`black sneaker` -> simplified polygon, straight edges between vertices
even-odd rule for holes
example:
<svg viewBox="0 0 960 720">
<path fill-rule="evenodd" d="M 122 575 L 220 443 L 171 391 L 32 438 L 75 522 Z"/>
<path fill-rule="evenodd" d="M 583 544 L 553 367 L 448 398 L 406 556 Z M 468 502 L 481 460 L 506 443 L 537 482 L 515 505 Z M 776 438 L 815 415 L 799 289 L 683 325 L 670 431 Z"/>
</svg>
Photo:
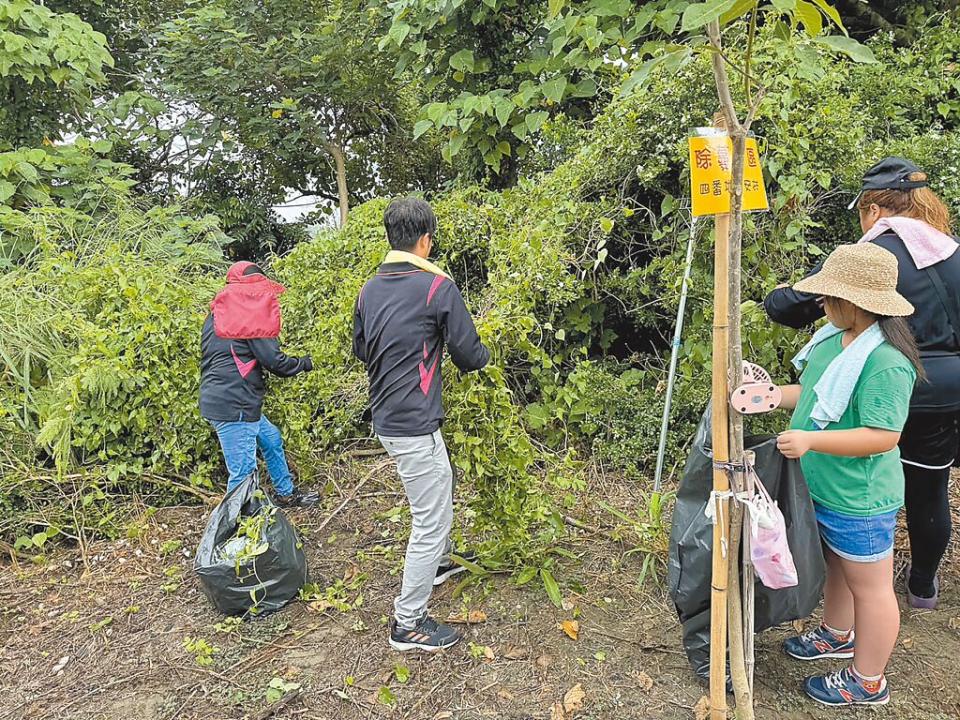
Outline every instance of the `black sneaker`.
<svg viewBox="0 0 960 720">
<path fill-rule="evenodd" d="M 468 570 L 468 568 L 449 558 L 446 563 L 441 564 L 438 568 L 433 584 L 434 586 L 438 586 L 450 578 Z M 472 563 L 476 563 L 477 559 L 476 555 L 472 553 L 454 553 L 467 562 Z"/>
<path fill-rule="evenodd" d="M 421 650 L 427 652 L 435 652 L 455 645 L 462 637 L 459 632 L 450 626 L 439 622 L 428 616 L 424 616 L 413 629 L 404 629 L 397 626 L 395 619 L 391 620 L 389 644 L 396 650 L 400 651 Z"/>
<path fill-rule="evenodd" d="M 317 505 L 320 499 L 319 493 L 315 492 L 304 493 L 298 490 L 294 490 L 290 495 L 276 495 L 276 505 L 285 508 L 295 508 L 293 507 L 308 508 L 313 507 Z"/>
</svg>

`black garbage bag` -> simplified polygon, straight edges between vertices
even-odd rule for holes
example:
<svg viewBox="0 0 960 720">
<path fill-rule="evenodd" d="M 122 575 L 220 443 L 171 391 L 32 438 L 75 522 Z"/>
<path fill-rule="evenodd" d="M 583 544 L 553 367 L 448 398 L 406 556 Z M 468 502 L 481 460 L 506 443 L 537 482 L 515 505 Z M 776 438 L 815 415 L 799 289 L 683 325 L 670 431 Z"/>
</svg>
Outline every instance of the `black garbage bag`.
<svg viewBox="0 0 960 720">
<path fill-rule="evenodd" d="M 256 473 L 252 473 L 223 499 L 210 516 L 195 557 L 194 569 L 200 578 L 204 593 L 219 611 L 228 615 L 261 615 L 279 610 L 296 596 L 308 579 L 306 559 L 300 539 L 291 523 L 259 487 Z"/>
<path fill-rule="evenodd" d="M 678 489 L 672 521 L 668 569 L 668 587 L 682 624 L 683 645 L 694 672 L 705 680 L 709 678 L 711 584 L 713 526 L 704 512 L 713 488 L 710 413 L 709 406 L 702 419 Z M 771 591 L 757 579 L 755 587 L 755 627 L 757 632 L 809 615 L 819 603 L 825 576 L 825 564 L 812 502 L 798 462 L 784 457 L 776 448 L 776 436 L 752 436 L 745 439 L 745 448 L 757 454 L 755 468 L 758 476 L 784 515 L 788 541 L 797 568 L 799 583 L 794 587 Z"/>
</svg>

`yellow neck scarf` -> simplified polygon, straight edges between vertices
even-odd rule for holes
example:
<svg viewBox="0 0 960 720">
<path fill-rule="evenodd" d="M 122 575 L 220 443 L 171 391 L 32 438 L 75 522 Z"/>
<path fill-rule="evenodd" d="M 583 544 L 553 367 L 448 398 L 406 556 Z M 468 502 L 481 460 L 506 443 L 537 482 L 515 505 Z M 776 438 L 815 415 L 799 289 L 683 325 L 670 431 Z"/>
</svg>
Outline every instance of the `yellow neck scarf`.
<svg viewBox="0 0 960 720">
<path fill-rule="evenodd" d="M 420 269 L 445 278 L 451 279 L 449 275 L 435 264 L 426 259 L 411 253 L 405 251 L 391 250 L 384 259 L 384 263 L 408 263 L 414 265 Z"/>
</svg>

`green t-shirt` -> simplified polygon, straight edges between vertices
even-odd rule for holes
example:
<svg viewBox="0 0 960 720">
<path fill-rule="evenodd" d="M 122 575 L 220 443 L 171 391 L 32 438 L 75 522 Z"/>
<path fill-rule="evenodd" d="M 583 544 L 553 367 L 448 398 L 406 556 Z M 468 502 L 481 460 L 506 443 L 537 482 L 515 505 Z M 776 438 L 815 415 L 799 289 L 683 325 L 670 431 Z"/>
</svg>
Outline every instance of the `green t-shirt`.
<svg viewBox="0 0 960 720">
<path fill-rule="evenodd" d="M 898 509 L 904 501 L 904 478 L 898 447 L 888 452 L 867 457 L 845 457 L 808 451 L 801 459 L 801 466 L 814 501 L 834 511 L 857 516 L 878 515 Z M 902 353 L 886 342 L 869 354 L 848 406 L 838 422 L 829 424 L 823 431 L 852 429 L 865 427 L 901 432 L 905 423 L 916 378 L 916 370 Z M 814 387 L 832 361 L 842 350 L 842 334 L 836 334 L 813 349 L 801 377 L 802 392 L 791 422 L 791 429 L 819 430 L 809 417 L 817 400 Z"/>
</svg>

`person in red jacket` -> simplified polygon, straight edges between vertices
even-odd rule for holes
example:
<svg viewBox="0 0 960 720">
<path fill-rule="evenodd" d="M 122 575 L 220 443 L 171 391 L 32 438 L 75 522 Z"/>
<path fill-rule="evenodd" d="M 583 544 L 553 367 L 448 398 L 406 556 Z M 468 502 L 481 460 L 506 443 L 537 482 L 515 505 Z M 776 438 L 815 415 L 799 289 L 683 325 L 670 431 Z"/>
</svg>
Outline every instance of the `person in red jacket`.
<svg viewBox="0 0 960 720">
<path fill-rule="evenodd" d="M 281 324 L 278 297 L 286 289 L 270 279 L 252 262 L 237 262 L 228 270 L 226 286 L 211 303 L 211 312 L 204 323 L 201 339 L 202 360 L 201 364 L 200 407 L 202 416 L 212 424 L 218 436 L 229 473 L 227 491 L 232 490 L 257 469 L 256 453 L 259 445 L 273 483 L 279 505 L 308 507 L 317 504 L 319 497 L 318 493 L 303 493 L 295 488 L 285 455 L 280 430 L 261 412 L 265 391 L 264 369 L 277 376 L 288 377 L 313 370 L 311 357 L 291 357 L 281 351 L 278 340 Z"/>
</svg>

